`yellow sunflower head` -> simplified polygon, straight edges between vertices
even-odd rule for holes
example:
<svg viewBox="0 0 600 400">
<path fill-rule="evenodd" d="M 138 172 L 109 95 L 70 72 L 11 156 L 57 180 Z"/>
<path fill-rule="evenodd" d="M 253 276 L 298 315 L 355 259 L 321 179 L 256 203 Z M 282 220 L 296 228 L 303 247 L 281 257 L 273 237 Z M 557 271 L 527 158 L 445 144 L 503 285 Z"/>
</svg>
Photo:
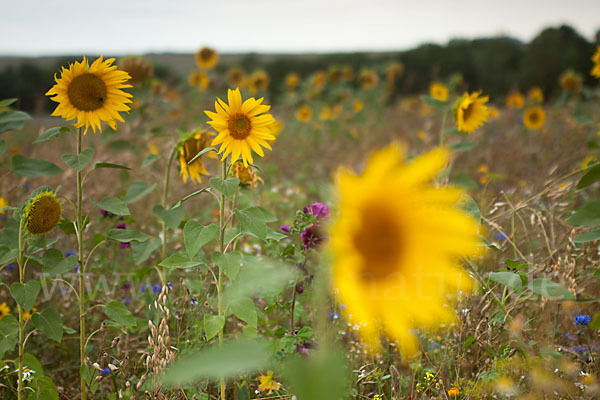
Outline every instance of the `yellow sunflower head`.
<svg viewBox="0 0 600 400">
<path fill-rule="evenodd" d="M 439 82 L 432 82 L 429 88 L 430 96 L 440 101 L 445 102 L 447 101 L 448 97 L 448 88 L 443 83 Z"/>
<path fill-rule="evenodd" d="M 568 92 L 575 93 L 580 92 L 582 88 L 582 80 L 581 76 L 572 70 L 567 70 L 561 74 L 559 79 L 560 85 L 562 89 Z"/>
<path fill-rule="evenodd" d="M 283 129 L 283 123 L 282 123 L 278 120 L 274 120 L 274 122 L 268 126 L 269 129 L 272 135 L 277 138 L 277 137 L 281 132 Z"/>
<path fill-rule="evenodd" d="M 362 339 L 374 350 L 378 350 L 380 334 L 384 333 L 395 341 L 404 353 L 413 354 L 418 344 L 412 330 L 420 328 L 435 328 L 454 319 L 453 309 L 447 306 L 447 299 L 456 295 L 459 290 L 470 290 L 474 283 L 460 265 L 459 257 L 478 254 L 478 223 L 456 206 L 463 194 L 458 188 L 434 186 L 430 181 L 447 165 L 449 154 L 445 149 L 436 149 L 407 163 L 403 162 L 403 150 L 397 146 L 391 146 L 374 154 L 360 176 L 343 169 L 337 174 L 338 215 L 330 229 L 330 250 L 333 256 L 332 283 L 341 303 L 346 305 L 345 311 L 359 328 Z"/>
<path fill-rule="evenodd" d="M 207 74 L 203 71 L 192 71 L 188 77 L 188 82 L 191 87 L 197 87 L 203 91 L 207 89 L 210 85 L 211 81 Z"/>
<path fill-rule="evenodd" d="M 10 315 L 10 306 L 9 308 L 6 302 L 2 302 L 0 305 L 0 319 L 8 315 Z"/>
<path fill-rule="evenodd" d="M 288 89 L 292 90 L 296 88 L 299 84 L 300 82 L 300 75 L 294 72 L 290 72 L 285 78 L 285 84 Z"/>
<path fill-rule="evenodd" d="M 231 153 L 233 163 L 241 156 L 245 167 L 253 163 L 252 150 L 263 158 L 264 154 L 262 147 L 272 150 L 268 142 L 276 139 L 269 127 L 275 121 L 272 115 L 267 113 L 271 107 L 262 104 L 263 98 L 257 100 L 253 97 L 243 102 L 239 87 L 234 90 L 228 90 L 228 104 L 218 98 L 215 102 L 215 112 L 204 111 L 211 120 L 207 122 L 220 134 L 213 140 L 211 146 L 220 145 L 219 152 L 224 159 Z"/>
<path fill-rule="evenodd" d="M 361 100 L 357 99 L 352 104 L 352 108 L 355 113 L 360 113 L 362 110 L 364 106 L 364 104 Z"/>
<path fill-rule="evenodd" d="M 60 221 L 62 213 L 62 207 L 60 202 L 52 191 L 43 191 L 30 199 L 25 207 L 24 216 L 24 220 L 26 231 L 31 235 L 38 235 L 45 234 L 53 230 Z"/>
<path fill-rule="evenodd" d="M 379 75 L 374 71 L 369 69 L 365 69 L 360 73 L 358 77 L 358 81 L 362 88 L 366 90 L 371 89 L 377 85 L 379 81 Z"/>
<path fill-rule="evenodd" d="M 508 108 L 519 109 L 523 107 L 524 105 L 524 98 L 522 94 L 518 91 L 512 91 L 507 95 L 506 100 L 506 105 Z"/>
<path fill-rule="evenodd" d="M 593 77 L 600 78 L 600 45 L 598 45 L 594 54 L 592 58 L 592 63 L 593 61 L 594 65 L 590 73 Z"/>
<path fill-rule="evenodd" d="M 534 106 L 527 109 L 524 114 L 523 118 L 524 124 L 528 129 L 533 130 L 537 130 L 541 129 L 544 125 L 545 119 L 545 113 L 543 109 L 539 106 Z"/>
<path fill-rule="evenodd" d="M 112 129 L 116 129 L 116 121 L 125 122 L 118 112 L 123 111 L 127 112 L 131 109 L 127 104 L 132 102 L 132 95 L 121 90 L 133 86 L 125 83 L 131 78 L 127 72 L 118 70 L 117 66 L 113 66 L 114 58 L 104 60 L 101 56 L 90 65 L 84 56 L 83 61 L 70 64 L 68 69 L 62 68 L 60 79 L 55 76 L 56 83 L 46 94 L 54 101 L 59 103 L 51 116 L 59 116 L 68 121 L 78 119 L 74 126 L 78 128 L 85 126 L 84 135 L 90 126 L 95 133 L 97 127 L 102 132 L 101 121 L 107 123 Z"/>
<path fill-rule="evenodd" d="M 179 150 L 180 174 L 184 183 L 186 183 L 189 176 L 194 181 L 201 184 L 201 174 L 208 175 L 208 173 L 204 166 L 203 160 L 203 156 L 215 158 L 214 152 L 209 152 L 199 157 L 190 163 L 190 162 L 199 152 L 208 147 L 209 147 L 214 135 L 214 133 L 210 131 L 194 131 L 186 136 L 179 144 Z"/>
<path fill-rule="evenodd" d="M 534 103 L 542 103 L 544 98 L 543 92 L 541 88 L 539 86 L 535 86 L 530 89 L 528 93 L 528 100 Z"/>
<path fill-rule="evenodd" d="M 261 91 L 265 91 L 268 88 L 270 81 L 269 75 L 264 70 L 260 70 L 252 73 L 249 78 L 249 88 L 251 93 L 254 94 Z"/>
<path fill-rule="evenodd" d="M 327 80 L 327 76 L 326 72 L 322 70 L 317 70 L 314 74 L 312 78 L 312 86 L 319 91 L 323 89 L 325 85 Z"/>
<path fill-rule="evenodd" d="M 5 209 L 4 211 L 3 208 L 8 206 L 8 203 L 4 197 L 0 196 L 0 214 L 4 214 L 5 213 Z"/>
<path fill-rule="evenodd" d="M 129 56 L 131 57 L 126 57 L 120 60 L 119 65 L 122 70 L 128 73 L 131 77 L 130 83 L 135 86 L 139 86 L 148 81 L 153 76 L 154 72 L 154 68 L 152 63 L 141 57 L 135 56 Z"/>
<path fill-rule="evenodd" d="M 258 182 L 265 183 L 261 177 L 260 178 L 252 166 L 247 167 L 241 162 L 237 162 L 233 164 L 232 175 L 240 180 L 243 185 L 249 188 L 255 188 L 258 184 Z"/>
<path fill-rule="evenodd" d="M 195 60 L 198 67 L 205 69 L 209 69 L 213 67 L 217 64 L 219 57 L 218 53 L 214 49 L 207 47 L 203 47 L 195 53 Z"/>
<path fill-rule="evenodd" d="M 245 87 L 247 83 L 247 79 L 246 74 L 243 68 L 239 66 L 235 66 L 228 70 L 227 75 L 227 80 L 231 86 L 238 87 Z"/>
<path fill-rule="evenodd" d="M 484 124 L 488 120 L 489 110 L 486 104 L 489 100 L 488 96 L 479 97 L 482 92 L 478 91 L 470 94 L 466 93 L 460 98 L 456 102 L 453 109 L 453 113 L 457 126 L 458 130 L 462 132 L 471 133 Z"/>
<path fill-rule="evenodd" d="M 342 73 L 341 69 L 336 66 L 331 66 L 328 71 L 327 79 L 329 83 L 330 83 L 334 84 L 339 82 L 342 78 Z"/>
<path fill-rule="evenodd" d="M 304 123 L 310 121 L 312 117 L 312 109 L 307 105 L 303 105 L 298 108 L 296 115 L 297 120 Z"/>
</svg>

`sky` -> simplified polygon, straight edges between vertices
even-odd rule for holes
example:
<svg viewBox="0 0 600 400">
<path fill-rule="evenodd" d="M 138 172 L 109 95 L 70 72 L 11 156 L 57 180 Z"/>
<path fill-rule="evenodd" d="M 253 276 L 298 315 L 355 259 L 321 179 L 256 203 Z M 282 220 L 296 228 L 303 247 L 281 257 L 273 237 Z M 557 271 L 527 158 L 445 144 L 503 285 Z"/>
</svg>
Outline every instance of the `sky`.
<svg viewBox="0 0 600 400">
<path fill-rule="evenodd" d="M 600 0 L 410 0 L 220 0 L 109 0 L 93 1 L 71 0 L 2 0 L 0 55 L 35 56 L 90 54 L 118 55 L 169 52 L 191 53 L 204 46 L 210 46 L 223 53 L 254 52 L 281 53 L 313 52 L 405 50 L 427 42 L 444 43 L 453 38 L 470 38 L 508 35 L 528 42 L 545 27 L 569 24 L 590 40 L 600 27 Z"/>
</svg>

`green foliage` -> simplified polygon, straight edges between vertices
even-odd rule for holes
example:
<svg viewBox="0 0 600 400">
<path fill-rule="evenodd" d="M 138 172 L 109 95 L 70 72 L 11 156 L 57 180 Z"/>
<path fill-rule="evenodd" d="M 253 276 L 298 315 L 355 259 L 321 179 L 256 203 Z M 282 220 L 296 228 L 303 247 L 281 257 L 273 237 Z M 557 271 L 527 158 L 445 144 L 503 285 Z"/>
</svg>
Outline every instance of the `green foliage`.
<svg viewBox="0 0 600 400">
<path fill-rule="evenodd" d="M 63 173 L 62 169 L 53 163 L 48 161 L 33 159 L 18 154 L 13 156 L 12 161 L 12 166 L 11 171 L 15 174 L 30 178 L 44 177 L 49 176 L 53 176 Z"/>
<path fill-rule="evenodd" d="M 131 313 L 124 304 L 119 301 L 113 301 L 102 307 L 103 310 L 107 317 L 119 325 L 127 328 L 136 326 L 136 321 Z"/>
<path fill-rule="evenodd" d="M 24 310 L 29 311 L 34 305 L 39 293 L 41 287 L 39 281 L 35 280 L 30 280 L 24 284 L 17 282 L 12 283 L 10 287 L 10 292 L 13 298 Z"/>
<path fill-rule="evenodd" d="M 45 309 L 40 313 L 34 313 L 31 317 L 33 324 L 37 329 L 41 331 L 49 338 L 58 342 L 62 341 L 63 331 L 63 327 L 62 320 L 59 313 L 53 308 L 50 307 Z"/>
</svg>

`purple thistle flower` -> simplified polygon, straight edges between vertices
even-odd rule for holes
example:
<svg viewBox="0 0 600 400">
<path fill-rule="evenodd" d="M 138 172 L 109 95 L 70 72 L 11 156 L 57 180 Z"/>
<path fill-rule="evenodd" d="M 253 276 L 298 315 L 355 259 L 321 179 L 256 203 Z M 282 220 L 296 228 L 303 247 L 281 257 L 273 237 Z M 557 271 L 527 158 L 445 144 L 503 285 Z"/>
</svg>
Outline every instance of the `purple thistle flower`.
<svg viewBox="0 0 600 400">
<path fill-rule="evenodd" d="M 304 288 L 303 288 L 302 284 L 297 284 L 296 283 L 295 288 L 296 293 L 301 294 L 304 292 Z"/>
<path fill-rule="evenodd" d="M 285 232 L 288 233 L 289 233 L 291 228 L 290 227 L 289 225 L 283 224 L 284 225 L 280 225 L 280 229 Z"/>
<path fill-rule="evenodd" d="M 106 210 L 102 209 L 100 209 L 100 212 L 103 217 L 108 217 L 110 213 Z"/>
<path fill-rule="evenodd" d="M 325 219 L 329 217 L 329 208 L 325 205 L 321 203 L 317 202 L 313 202 L 312 206 L 311 207 L 311 212 L 317 219 L 318 220 Z"/>
</svg>

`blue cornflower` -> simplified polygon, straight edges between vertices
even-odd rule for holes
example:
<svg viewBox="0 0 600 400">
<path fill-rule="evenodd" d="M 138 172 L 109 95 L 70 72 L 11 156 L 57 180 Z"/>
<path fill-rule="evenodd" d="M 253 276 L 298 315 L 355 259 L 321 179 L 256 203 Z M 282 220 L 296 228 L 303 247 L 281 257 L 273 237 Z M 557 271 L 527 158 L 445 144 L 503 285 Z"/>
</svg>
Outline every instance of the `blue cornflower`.
<svg viewBox="0 0 600 400">
<path fill-rule="evenodd" d="M 10 271 L 13 271 L 15 268 L 15 264 L 13 263 L 9 264 L 8 264 L 6 268 Z"/>
<path fill-rule="evenodd" d="M 496 233 L 495 237 L 499 242 L 503 242 L 508 238 L 502 233 L 498 232 L 499 233 Z"/>
<path fill-rule="evenodd" d="M 74 256 L 76 255 L 76 253 L 72 251 L 68 250 L 70 251 L 66 251 L 65 253 L 65 257 Z"/>
<path fill-rule="evenodd" d="M 563 335 L 568 339 L 568 340 L 573 341 L 577 340 L 577 338 L 573 336 L 569 333 L 568 332 Z"/>
<path fill-rule="evenodd" d="M 334 311 L 332 311 L 329 315 L 329 319 L 339 319 L 340 315 L 338 312 Z"/>
<path fill-rule="evenodd" d="M 99 373 L 104 376 L 110 374 L 111 371 L 110 368 L 107 367 L 101 370 L 99 370 Z"/>
<path fill-rule="evenodd" d="M 123 298 L 123 302 L 125 305 L 129 305 L 131 301 L 130 297 L 125 297 Z"/>
<path fill-rule="evenodd" d="M 191 299 L 191 305 L 193 306 L 197 306 L 199 304 L 198 301 L 195 296 L 192 296 Z"/>
<path fill-rule="evenodd" d="M 152 289 L 154 292 L 154 293 L 158 295 L 161 291 L 162 287 L 161 285 L 157 283 L 157 284 L 152 285 Z"/>
<path fill-rule="evenodd" d="M 573 351 L 582 353 L 588 350 L 587 349 L 587 348 L 583 346 L 576 346 L 572 347 L 572 349 Z"/>
<path fill-rule="evenodd" d="M 142 284 L 140 288 L 141 293 L 142 292 L 146 292 L 145 291 L 147 287 L 147 286 L 146 284 Z"/>
<path fill-rule="evenodd" d="M 574 322 L 575 320 L 575 324 L 584 326 L 588 325 L 591 321 L 591 317 L 589 315 L 585 315 L 581 314 L 576 316 L 575 315 Z"/>
</svg>

